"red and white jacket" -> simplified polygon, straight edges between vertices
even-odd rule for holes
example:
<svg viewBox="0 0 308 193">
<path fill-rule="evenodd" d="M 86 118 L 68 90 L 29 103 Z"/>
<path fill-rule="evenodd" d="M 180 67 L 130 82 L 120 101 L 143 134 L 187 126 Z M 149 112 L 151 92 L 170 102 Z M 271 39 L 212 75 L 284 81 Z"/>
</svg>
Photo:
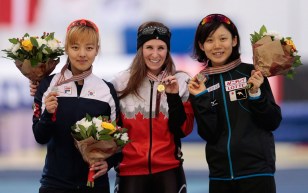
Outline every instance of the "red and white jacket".
<svg viewBox="0 0 308 193">
<path fill-rule="evenodd" d="M 189 75 L 183 72 L 179 72 L 175 74 L 178 81 L 179 87 L 179 94 L 168 94 L 164 93 L 161 95 L 159 116 L 155 116 L 156 99 L 158 82 L 151 81 L 146 77 L 141 84 L 139 90 L 139 94 L 142 98 L 136 96 L 131 94 L 120 100 L 120 104 L 121 118 L 123 123 L 123 127 L 128 129 L 128 134 L 131 142 L 124 147 L 122 153 L 123 157 L 117 169 L 119 176 L 141 175 L 145 175 L 164 171 L 175 168 L 181 165 L 183 160 L 182 157 L 180 138 L 184 137 L 191 133 L 193 127 L 194 117 L 191 105 L 188 100 L 189 94 L 186 81 L 190 78 Z M 129 71 L 124 71 L 117 74 L 112 82 L 117 91 L 123 90 L 126 86 L 130 75 Z"/>
</svg>

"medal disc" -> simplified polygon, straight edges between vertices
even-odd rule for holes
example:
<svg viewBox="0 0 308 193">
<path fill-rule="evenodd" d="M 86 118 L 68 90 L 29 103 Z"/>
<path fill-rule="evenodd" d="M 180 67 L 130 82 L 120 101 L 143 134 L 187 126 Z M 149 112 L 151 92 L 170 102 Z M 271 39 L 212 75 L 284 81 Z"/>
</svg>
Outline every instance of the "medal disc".
<svg viewBox="0 0 308 193">
<path fill-rule="evenodd" d="M 159 84 L 157 88 L 157 89 L 159 92 L 163 92 L 165 90 L 165 86 L 163 84 Z"/>
<path fill-rule="evenodd" d="M 199 83 L 204 82 L 206 82 L 208 80 L 208 76 L 205 75 L 201 73 L 198 73 L 196 76 L 196 78 Z"/>
</svg>

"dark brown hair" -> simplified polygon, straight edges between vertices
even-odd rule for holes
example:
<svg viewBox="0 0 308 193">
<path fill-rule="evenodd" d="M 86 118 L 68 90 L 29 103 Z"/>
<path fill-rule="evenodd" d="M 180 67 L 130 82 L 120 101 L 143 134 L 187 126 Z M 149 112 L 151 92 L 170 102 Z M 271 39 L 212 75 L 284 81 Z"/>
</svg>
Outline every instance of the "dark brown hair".
<svg viewBox="0 0 308 193">
<path fill-rule="evenodd" d="M 240 39 L 238 31 L 236 27 L 232 21 L 227 17 L 221 14 L 210 14 L 201 20 L 198 26 L 195 34 L 194 43 L 193 53 L 192 58 L 200 62 L 205 63 L 206 63 L 208 59 L 203 50 L 200 49 L 199 43 L 204 45 L 204 43 L 208 37 L 209 36 L 213 33 L 222 25 L 231 33 L 232 37 L 233 38 L 237 37 L 237 45 L 233 47 L 232 52 L 226 63 L 228 63 L 237 59 L 240 57 L 240 50 L 239 52 L 240 44 Z M 205 23 L 205 19 L 209 17 L 212 19 Z M 220 18 L 225 18 L 223 19 Z"/>
<path fill-rule="evenodd" d="M 130 77 L 125 89 L 121 91 L 118 91 L 120 99 L 125 97 L 130 94 L 133 94 L 139 97 L 140 97 L 138 90 L 143 80 L 147 75 L 147 67 L 143 56 L 142 45 L 137 51 L 137 52 L 128 70 L 130 71 Z M 168 73 L 173 75 L 175 72 L 175 67 L 174 63 L 170 54 L 170 52 L 168 49 L 166 58 L 162 67 L 162 69 L 166 70 Z M 150 21 L 150 22 L 143 23 L 138 29 L 138 32 L 143 29 L 149 26 L 166 27 L 165 25 L 159 22 Z"/>
</svg>

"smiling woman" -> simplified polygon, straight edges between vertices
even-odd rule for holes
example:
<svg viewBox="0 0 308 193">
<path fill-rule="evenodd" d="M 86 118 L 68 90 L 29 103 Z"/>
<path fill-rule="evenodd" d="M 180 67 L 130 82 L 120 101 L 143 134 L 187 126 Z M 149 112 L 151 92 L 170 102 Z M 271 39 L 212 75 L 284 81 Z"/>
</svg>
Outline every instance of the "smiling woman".
<svg viewBox="0 0 308 193">
<path fill-rule="evenodd" d="M 88 165 L 84 160 L 77 150 L 71 132 L 71 128 L 77 121 L 82 119 L 86 114 L 92 117 L 107 116 L 112 122 L 118 119 L 118 101 L 114 88 L 110 83 L 100 79 L 92 73 L 92 65 L 95 59 L 99 49 L 99 33 L 98 29 L 94 23 L 88 20 L 81 19 L 72 22 L 67 29 L 65 45 L 65 50 L 68 56 L 67 61 L 60 72 L 43 79 L 36 90 L 34 98 L 33 129 L 34 136 L 36 141 L 41 144 L 47 144 L 47 149 L 46 160 L 41 180 L 40 193 L 55 192 L 90 192 L 110 193 L 108 174 L 107 171 L 114 165 L 116 161 L 112 155 L 106 159 L 100 159 L 90 163 L 90 170 Z M 87 181 L 92 182 L 89 184 L 96 184 L 93 188 L 87 187 Z M 89 169 L 91 174 L 89 181 L 87 178 Z M 59 154 L 68 156 L 58 156 Z"/>
<path fill-rule="evenodd" d="M 187 193 L 186 180 L 183 168 L 183 161 L 181 147 L 181 139 L 188 135 L 192 131 L 193 125 L 193 114 L 191 106 L 188 100 L 188 93 L 186 81 L 190 77 L 185 72 L 176 72 L 174 63 L 170 53 L 170 42 L 171 34 L 168 27 L 159 22 L 145 22 L 139 28 L 137 34 L 137 52 L 128 70 L 123 71 L 116 75 L 112 82 L 117 90 L 120 101 L 121 116 L 123 123 L 123 127 L 128 128 L 128 134 L 132 142 L 128 144 L 122 150 L 123 158 L 117 168 L 117 176 L 115 188 L 115 192 L 120 193 L 140 193 L 144 192 L 151 193 L 158 192 L 179 193 Z"/>
<path fill-rule="evenodd" d="M 241 62 L 239 49 L 240 45 L 240 39 L 239 34 L 235 25 L 229 18 L 221 14 L 210 14 L 203 18 L 198 25 L 195 36 L 194 47 L 194 58 L 204 64 L 204 69 L 199 74 L 208 75 L 208 79 L 199 82 L 198 75 L 191 79 L 188 86 L 195 115 L 198 129 L 198 134 L 207 142 L 206 149 L 206 158 L 210 171 L 210 178 L 209 187 L 210 193 L 228 193 L 233 192 L 242 193 L 246 192 L 255 193 L 263 192 L 276 193 L 276 188 L 274 176 L 275 170 L 275 144 L 272 132 L 278 128 L 282 119 L 280 107 L 276 103 L 272 93 L 270 85 L 266 77 L 259 71 L 254 70 L 253 65 Z M 247 84 L 253 84 L 251 88 L 246 87 Z"/>
</svg>

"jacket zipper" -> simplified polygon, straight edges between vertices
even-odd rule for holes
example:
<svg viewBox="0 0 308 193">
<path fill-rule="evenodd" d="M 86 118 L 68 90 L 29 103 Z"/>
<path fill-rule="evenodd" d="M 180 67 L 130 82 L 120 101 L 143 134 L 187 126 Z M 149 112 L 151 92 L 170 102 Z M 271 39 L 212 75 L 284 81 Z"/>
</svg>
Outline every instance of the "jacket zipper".
<svg viewBox="0 0 308 193">
<path fill-rule="evenodd" d="M 153 173 L 152 172 L 151 163 L 151 158 L 152 142 L 152 109 L 153 93 L 153 89 L 154 81 L 150 81 L 151 86 L 150 97 L 150 106 L 149 117 L 149 121 L 150 127 L 149 131 L 150 141 L 149 147 L 148 162 L 149 174 Z"/>
<path fill-rule="evenodd" d="M 220 82 L 222 86 L 221 85 L 221 90 L 223 97 L 224 106 L 225 110 L 225 115 L 227 120 L 228 130 L 228 134 L 227 151 L 228 155 L 229 167 L 230 171 L 231 179 L 234 179 L 234 177 L 232 163 L 230 148 L 231 134 L 231 128 L 229 116 L 228 111 L 228 107 L 227 107 L 225 91 L 224 82 L 222 74 L 220 74 Z"/>
</svg>

